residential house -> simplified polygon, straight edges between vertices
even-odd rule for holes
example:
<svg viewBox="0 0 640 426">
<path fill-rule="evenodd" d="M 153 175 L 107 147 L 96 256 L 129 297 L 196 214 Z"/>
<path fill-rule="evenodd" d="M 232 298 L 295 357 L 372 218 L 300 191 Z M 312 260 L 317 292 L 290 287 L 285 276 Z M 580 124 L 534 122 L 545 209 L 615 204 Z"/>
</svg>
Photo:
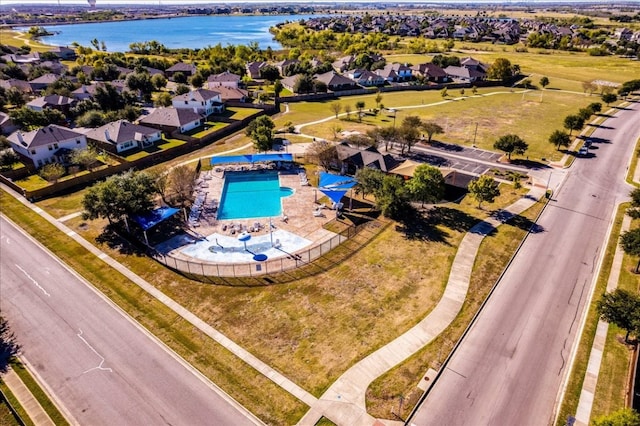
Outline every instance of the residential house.
<svg viewBox="0 0 640 426">
<path fill-rule="evenodd" d="M 277 61 L 274 65 L 278 70 L 281 76 L 284 76 L 287 67 L 293 65 L 298 64 L 301 62 L 299 60 L 295 59 L 285 59 L 285 60 L 278 62 Z"/>
<path fill-rule="evenodd" d="M 295 92 L 294 88 L 299 79 L 301 75 L 302 74 L 298 74 L 286 77 L 285 77 L 281 79 L 281 83 L 283 86 L 285 88 L 291 92 Z"/>
<path fill-rule="evenodd" d="M 105 87 L 107 83 L 114 87 L 119 94 L 120 94 L 127 89 L 124 80 L 116 80 L 106 83 L 102 82 L 98 82 L 91 84 L 87 85 L 83 85 L 79 88 L 71 92 L 73 98 L 79 101 L 87 99 L 93 99 L 99 87 Z"/>
<path fill-rule="evenodd" d="M 411 67 L 414 75 L 424 77 L 426 80 L 438 83 L 442 83 L 447 81 L 447 75 L 445 71 L 440 67 L 432 63 L 422 63 Z"/>
<path fill-rule="evenodd" d="M 190 109 L 179 109 L 171 108 L 158 108 L 148 115 L 138 120 L 139 124 L 159 129 L 169 134 L 175 131 L 184 133 L 194 129 L 201 125 L 204 121 L 204 117 Z"/>
<path fill-rule="evenodd" d="M 197 71 L 196 65 L 179 62 L 171 67 L 165 70 L 165 75 L 172 81 L 174 76 L 176 73 L 181 73 L 187 77 L 193 76 Z"/>
<path fill-rule="evenodd" d="M 449 79 L 472 83 L 476 81 L 483 80 L 486 78 L 486 73 L 472 68 L 461 67 L 455 66 L 449 66 L 444 69 Z"/>
<path fill-rule="evenodd" d="M 344 57 L 340 58 L 332 63 L 333 68 L 338 72 L 344 72 L 354 67 L 356 57 L 353 55 L 349 55 Z"/>
<path fill-rule="evenodd" d="M 3 135 L 7 135 L 17 130 L 18 126 L 14 124 L 14 123 L 11 118 L 7 113 L 1 112 L 0 113 L 0 134 Z"/>
<path fill-rule="evenodd" d="M 0 80 L 0 86 L 6 90 L 8 90 L 14 87 L 21 91 L 22 93 L 29 94 L 33 93 L 31 86 L 27 81 L 15 79 L 8 79 L 6 80 Z"/>
<path fill-rule="evenodd" d="M 338 161 L 337 168 L 343 173 L 351 175 L 355 175 L 358 169 L 366 167 L 374 168 L 384 172 L 388 172 L 397 166 L 400 163 L 389 154 L 382 154 L 374 147 L 369 147 L 365 149 L 350 146 L 350 145 L 344 142 L 336 146 Z"/>
<path fill-rule="evenodd" d="M 28 82 L 31 87 L 32 91 L 36 93 L 45 90 L 50 85 L 57 81 L 61 76 L 51 73 L 47 73 Z"/>
<path fill-rule="evenodd" d="M 110 152 L 119 153 L 132 149 L 149 147 L 162 138 L 162 134 L 159 129 L 135 124 L 129 122 L 125 120 L 119 120 L 91 130 L 85 134 L 87 139 L 102 148 Z"/>
<path fill-rule="evenodd" d="M 268 63 L 263 61 L 259 61 L 261 62 L 248 62 L 246 65 L 247 76 L 248 74 L 253 80 L 262 78 L 261 77 L 260 72 L 261 68 L 262 68 L 268 65 Z"/>
<path fill-rule="evenodd" d="M 466 57 L 460 60 L 461 66 L 467 68 L 486 73 L 489 67 L 490 66 L 477 60 L 471 57 Z"/>
<path fill-rule="evenodd" d="M 48 70 L 52 73 L 61 76 L 68 70 L 67 66 L 62 63 L 58 61 L 44 61 L 38 65 Z M 66 77 L 70 79 L 74 79 L 76 78 L 73 76 Z"/>
<path fill-rule="evenodd" d="M 36 98 L 27 103 L 26 106 L 30 109 L 37 111 L 41 111 L 46 108 L 55 109 L 60 111 L 64 113 L 65 115 L 69 113 L 70 108 L 74 106 L 76 102 L 75 99 L 64 96 L 54 94 Z"/>
<path fill-rule="evenodd" d="M 173 97 L 172 102 L 173 107 L 179 109 L 189 109 L 205 116 L 208 116 L 214 113 L 220 113 L 224 111 L 224 106 L 219 92 L 206 89 L 197 89 L 184 94 Z"/>
<path fill-rule="evenodd" d="M 226 71 L 220 74 L 210 75 L 207 80 L 207 87 L 210 89 L 214 89 L 219 87 L 223 87 L 238 88 L 241 80 L 241 76 L 230 72 Z"/>
<path fill-rule="evenodd" d="M 87 146 L 87 141 L 85 135 L 64 127 L 52 124 L 42 128 L 25 133 L 18 131 L 10 135 L 8 139 L 14 151 L 25 160 L 33 163 L 34 167 L 39 168 L 48 163 L 65 163 L 68 154 L 74 149 L 85 149 Z"/>
<path fill-rule="evenodd" d="M 224 86 L 220 86 L 215 89 L 220 95 L 222 102 L 225 103 L 228 101 L 242 102 L 246 102 L 249 97 L 248 91 L 244 89 Z"/>
<path fill-rule="evenodd" d="M 9 62 L 13 62 L 16 64 L 36 64 L 40 62 L 40 54 L 37 52 L 31 52 L 27 54 L 18 54 L 16 53 L 6 54 L 1 57 L 4 61 Z"/>
<path fill-rule="evenodd" d="M 394 63 L 388 64 L 382 69 L 375 72 L 389 82 L 397 82 L 408 81 L 413 78 L 412 70 L 407 64 Z"/>
<path fill-rule="evenodd" d="M 326 73 L 320 74 L 314 77 L 319 81 L 325 83 L 328 89 L 332 91 L 337 91 L 353 89 L 357 88 L 357 84 L 355 81 L 332 70 Z"/>
<path fill-rule="evenodd" d="M 364 69 L 357 69 L 348 72 L 347 76 L 358 84 L 367 87 L 380 86 L 384 85 L 385 81 L 383 77 L 379 75 L 374 72 Z"/>
<path fill-rule="evenodd" d="M 57 57 L 62 60 L 73 60 L 76 58 L 76 54 L 75 50 L 68 47 L 62 46 L 55 46 L 48 49 L 49 52 L 56 54 Z"/>
<path fill-rule="evenodd" d="M 165 75 L 165 72 L 162 70 L 150 67 L 144 66 L 146 67 L 143 67 L 149 74 L 151 77 L 155 75 Z"/>
</svg>

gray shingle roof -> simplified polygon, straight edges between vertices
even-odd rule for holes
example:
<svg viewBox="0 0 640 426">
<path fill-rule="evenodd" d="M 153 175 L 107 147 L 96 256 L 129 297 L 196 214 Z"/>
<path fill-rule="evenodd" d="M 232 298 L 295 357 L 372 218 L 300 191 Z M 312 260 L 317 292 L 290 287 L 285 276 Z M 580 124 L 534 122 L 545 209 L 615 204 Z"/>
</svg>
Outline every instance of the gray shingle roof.
<svg viewBox="0 0 640 426">
<path fill-rule="evenodd" d="M 22 146 L 29 148 L 49 145 L 54 143 L 68 140 L 76 138 L 81 138 L 85 136 L 80 133 L 76 132 L 64 127 L 56 125 L 51 125 L 26 133 L 21 133 L 22 141 L 21 141 L 17 131 L 8 137 L 9 141 Z"/>
</svg>

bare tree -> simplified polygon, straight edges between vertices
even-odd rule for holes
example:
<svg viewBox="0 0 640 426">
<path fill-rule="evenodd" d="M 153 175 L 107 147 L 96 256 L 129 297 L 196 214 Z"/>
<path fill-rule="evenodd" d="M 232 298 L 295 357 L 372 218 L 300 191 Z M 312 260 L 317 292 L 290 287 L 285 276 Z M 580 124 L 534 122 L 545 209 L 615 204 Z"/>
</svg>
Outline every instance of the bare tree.
<svg viewBox="0 0 640 426">
<path fill-rule="evenodd" d="M 337 102 L 334 102 L 330 104 L 330 110 L 334 113 L 336 118 L 338 118 L 339 115 L 342 110 L 342 106 L 341 104 Z"/>
<path fill-rule="evenodd" d="M 314 163 L 328 171 L 332 164 L 338 160 L 336 147 L 332 144 L 324 140 L 316 140 L 306 148 L 305 154 L 310 162 Z"/>
<path fill-rule="evenodd" d="M 169 173 L 169 182 L 168 186 L 171 193 L 171 198 L 174 203 L 183 206 L 190 204 L 192 200 L 192 196 L 195 186 L 195 170 L 187 165 L 181 165 L 172 169 Z"/>
<path fill-rule="evenodd" d="M 349 105 L 345 105 L 344 110 L 347 116 L 348 121 L 349 120 L 351 119 L 350 117 L 352 110 L 351 106 Z"/>
</svg>

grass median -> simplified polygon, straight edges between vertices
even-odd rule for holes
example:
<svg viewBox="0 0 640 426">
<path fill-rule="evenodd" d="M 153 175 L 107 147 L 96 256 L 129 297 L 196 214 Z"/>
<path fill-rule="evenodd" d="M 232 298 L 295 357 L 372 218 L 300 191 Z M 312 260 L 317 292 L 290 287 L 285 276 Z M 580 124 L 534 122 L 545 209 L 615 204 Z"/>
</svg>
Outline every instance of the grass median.
<svg viewBox="0 0 640 426">
<path fill-rule="evenodd" d="M 211 339 L 204 337 L 201 332 L 119 273 L 108 267 L 100 260 L 77 243 L 5 192 L 0 190 L 0 201 L 3 213 L 34 237 L 87 280 L 166 344 L 266 423 L 287 425 L 295 423 L 307 409 L 305 405 Z"/>
<path fill-rule="evenodd" d="M 502 225 L 495 232 L 484 238 L 474 264 L 469 290 L 465 301 L 457 317 L 447 329 L 419 352 L 372 383 L 367 392 L 367 408 L 370 414 L 376 417 L 397 420 L 396 414 L 405 419 L 421 397 L 422 391 L 416 387 L 428 368 L 438 370 L 474 316 L 507 265 L 513 254 L 527 233 L 530 226 L 540 214 L 545 204 L 542 200 L 513 219 Z"/>
<path fill-rule="evenodd" d="M 569 416 L 575 416 L 577 409 L 589 358 L 596 331 L 599 318 L 596 308 L 596 302 L 601 294 L 605 292 L 610 273 L 623 219 L 625 212 L 629 205 L 623 203 L 618 209 L 607 245 L 605 254 L 600 271 L 591 305 L 588 308 L 587 317 L 577 351 L 572 370 L 567 385 L 559 414 L 556 422 L 556 426 L 563 426 Z M 601 368 L 608 369 L 603 361 Z M 609 345 L 609 338 L 606 344 Z"/>
</svg>

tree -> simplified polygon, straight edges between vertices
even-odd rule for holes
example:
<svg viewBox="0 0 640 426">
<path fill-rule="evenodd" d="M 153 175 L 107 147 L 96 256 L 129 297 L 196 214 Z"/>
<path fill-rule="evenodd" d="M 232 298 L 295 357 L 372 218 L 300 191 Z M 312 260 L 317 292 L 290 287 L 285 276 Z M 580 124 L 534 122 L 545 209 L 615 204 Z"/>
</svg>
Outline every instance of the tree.
<svg viewBox="0 0 640 426">
<path fill-rule="evenodd" d="M 492 203 L 500 193 L 497 182 L 492 177 L 485 175 L 483 175 L 478 178 L 469 182 L 468 189 L 471 196 L 479 202 L 478 208 L 481 208 L 482 201 Z"/>
<path fill-rule="evenodd" d="M 176 95 L 180 95 L 185 94 L 190 92 L 190 89 L 187 85 L 183 84 L 178 84 L 175 89 Z"/>
<path fill-rule="evenodd" d="M 580 108 L 577 115 L 582 118 L 585 122 L 587 122 L 593 114 L 593 112 L 590 108 L 586 107 L 587 108 Z"/>
<path fill-rule="evenodd" d="M 478 90 L 476 86 L 474 86 L 476 85 L 472 86 L 472 94 L 475 96 L 478 92 Z"/>
<path fill-rule="evenodd" d="M 505 152 L 508 156 L 508 160 L 512 159 L 511 158 L 511 154 L 513 153 L 521 155 L 528 149 L 528 144 L 522 139 L 518 135 L 512 134 L 508 134 L 500 137 L 494 144 L 494 148 Z"/>
<path fill-rule="evenodd" d="M 448 91 L 446 87 L 444 87 L 441 91 L 441 96 L 442 98 L 446 98 L 448 95 Z"/>
<path fill-rule="evenodd" d="M 406 116 L 403 120 L 398 130 L 398 134 L 401 145 L 401 153 L 403 156 L 405 152 L 405 148 L 407 148 L 407 152 L 411 152 L 411 147 L 417 143 L 420 137 L 420 129 L 422 126 L 422 122 L 419 117 L 415 116 Z"/>
<path fill-rule="evenodd" d="M 278 68 L 272 65 L 267 65 L 263 67 L 262 67 L 259 72 L 261 78 L 268 81 L 269 82 L 273 82 L 280 78 L 281 77 Z"/>
<path fill-rule="evenodd" d="M 631 199 L 631 207 L 627 210 L 627 214 L 631 217 L 635 219 L 640 218 L 640 188 L 636 188 L 631 191 L 630 195 Z"/>
<path fill-rule="evenodd" d="M 634 79 L 636 80 L 631 80 L 623 83 L 618 90 L 618 94 L 623 97 L 624 97 L 636 91 L 640 90 L 640 79 Z"/>
<path fill-rule="evenodd" d="M 4 317 L 0 316 L 0 372 L 6 372 L 9 360 L 13 357 L 19 354 L 21 348 L 17 341 L 16 335 L 12 332 L 8 323 Z"/>
<path fill-rule="evenodd" d="M 180 72 L 175 72 L 173 75 L 173 81 L 179 84 L 186 84 L 187 82 L 187 77 L 184 73 Z"/>
<path fill-rule="evenodd" d="M 94 100 L 98 103 L 103 111 L 114 111 L 119 110 L 123 108 L 125 104 L 123 97 L 119 94 L 117 90 L 113 85 L 107 83 L 102 86 L 97 86 L 96 92 L 94 96 Z"/>
<path fill-rule="evenodd" d="M 145 172 L 128 171 L 123 174 L 111 176 L 104 181 L 97 183 L 90 187 L 83 198 L 82 203 L 84 209 L 83 216 L 85 220 L 89 219 L 106 218 L 110 223 L 117 222 L 129 215 L 148 213 L 153 207 L 153 198 L 157 191 L 153 176 Z"/>
<path fill-rule="evenodd" d="M 39 173 L 41 177 L 49 182 L 53 182 L 54 183 L 58 181 L 61 177 L 65 175 L 66 172 L 65 167 L 58 163 L 50 163 L 42 167 Z"/>
<path fill-rule="evenodd" d="M 626 254 L 633 256 L 640 256 L 640 228 L 637 228 L 626 232 L 621 235 L 620 244 L 621 247 Z M 640 266 L 640 259 L 635 269 L 635 273 L 638 273 Z"/>
<path fill-rule="evenodd" d="M 570 115 L 566 116 L 563 123 L 565 128 L 569 130 L 569 136 L 571 136 L 572 131 L 575 130 L 580 130 L 584 125 L 584 119 L 582 118 L 578 115 Z"/>
<path fill-rule="evenodd" d="M 363 101 L 357 101 L 355 105 L 357 110 L 358 110 L 358 118 L 361 123 L 362 120 L 363 110 L 365 107 L 365 102 Z"/>
<path fill-rule="evenodd" d="M 548 77 L 544 76 L 540 79 L 539 83 L 543 89 L 547 87 L 550 83 Z"/>
<path fill-rule="evenodd" d="M 204 84 L 205 80 L 203 76 L 198 72 L 191 77 L 190 82 L 191 85 L 196 88 L 201 88 Z"/>
<path fill-rule="evenodd" d="M 254 146 L 257 152 L 268 151 L 273 146 L 273 130 L 275 126 L 271 118 L 265 115 L 263 115 L 250 122 L 246 129 L 246 135 L 250 137 L 254 142 Z"/>
<path fill-rule="evenodd" d="M 151 82 L 157 91 L 158 91 L 166 87 L 168 82 L 167 81 L 166 77 L 165 77 L 161 74 L 156 74 L 151 77 Z"/>
<path fill-rule="evenodd" d="M 381 106 L 383 98 L 380 92 L 379 91 L 374 99 L 374 100 L 377 109 L 381 109 Z"/>
<path fill-rule="evenodd" d="M 490 66 L 487 71 L 487 78 L 496 80 L 500 80 L 504 81 L 507 80 L 514 75 L 513 71 L 513 67 L 511 63 L 508 59 L 504 58 L 497 58 Z"/>
<path fill-rule="evenodd" d="M 414 198 L 421 201 L 423 206 L 426 202 L 432 204 L 439 201 L 443 198 L 445 189 L 445 181 L 443 176 L 438 168 L 427 164 L 423 164 L 416 167 L 413 176 L 408 183 L 408 187 L 411 194 Z"/>
<path fill-rule="evenodd" d="M 11 149 L 5 149 L 0 152 L 0 170 L 3 171 L 11 170 L 14 164 L 20 163 L 20 157 Z"/>
<path fill-rule="evenodd" d="M 157 94 L 155 101 L 156 106 L 165 107 L 171 106 L 172 104 L 172 99 L 171 95 L 167 92 L 162 92 Z"/>
<path fill-rule="evenodd" d="M 70 155 L 69 160 L 72 164 L 82 165 L 86 170 L 91 170 L 93 165 L 97 162 L 98 153 L 96 149 L 90 146 L 83 149 L 73 149 Z"/>
<path fill-rule="evenodd" d="M 280 95 L 280 94 L 284 88 L 283 84 L 282 83 L 279 79 L 274 82 L 274 95 L 276 99 L 278 99 Z"/>
<path fill-rule="evenodd" d="M 368 167 L 363 167 L 365 168 L 358 169 L 355 176 L 358 183 L 357 186 L 360 192 L 362 192 L 364 198 L 368 194 L 376 194 L 382 187 L 382 182 L 384 178 L 385 174 L 380 170 Z"/>
<path fill-rule="evenodd" d="M 347 117 L 347 120 L 350 120 L 350 116 L 352 111 L 352 109 L 350 105 L 345 105 L 344 108 L 345 113 Z"/>
<path fill-rule="evenodd" d="M 314 81 L 312 75 L 303 74 L 298 77 L 293 87 L 293 91 L 296 93 L 310 93 L 314 91 Z"/>
<path fill-rule="evenodd" d="M 187 165 L 180 165 L 171 169 L 168 174 L 168 180 L 167 189 L 171 191 L 171 201 L 176 204 L 184 207 L 192 201 L 192 195 L 194 191 L 196 174 L 194 168 Z"/>
<path fill-rule="evenodd" d="M 324 140 L 319 139 L 312 142 L 306 149 L 305 153 L 310 162 L 312 162 L 328 171 L 331 165 L 336 163 L 338 159 L 337 150 L 334 145 Z"/>
<path fill-rule="evenodd" d="M 618 288 L 612 292 L 603 294 L 602 298 L 597 303 L 597 309 L 601 319 L 609 323 L 612 323 L 626 331 L 625 341 L 628 342 L 629 334 L 638 332 L 640 327 L 640 298 L 637 294 L 628 292 L 625 290 Z"/>
<path fill-rule="evenodd" d="M 338 118 L 339 115 L 342 110 L 342 105 L 338 102 L 332 102 L 329 107 L 330 107 L 330 110 L 334 113 L 336 118 Z"/>
<path fill-rule="evenodd" d="M 602 108 L 602 104 L 599 102 L 596 102 L 589 104 L 587 108 L 589 108 L 593 113 L 594 114 L 601 112 Z"/>
<path fill-rule="evenodd" d="M 394 219 L 400 218 L 407 210 L 409 194 L 400 177 L 396 175 L 389 174 L 383 176 L 382 185 L 374 194 L 376 199 L 376 204 L 383 214 L 387 217 Z"/>
<path fill-rule="evenodd" d="M 597 89 L 597 85 L 592 82 L 586 81 L 582 83 L 583 90 L 585 93 L 589 93 L 589 95 L 592 95 Z"/>
<path fill-rule="evenodd" d="M 106 124 L 105 114 L 98 110 L 91 110 L 84 113 L 76 119 L 76 125 L 80 127 L 92 128 L 96 128 Z"/>
<path fill-rule="evenodd" d="M 640 414 L 631 408 L 623 408 L 607 415 L 600 416 L 593 420 L 592 426 L 636 426 L 640 425 Z"/>
<path fill-rule="evenodd" d="M 613 93 L 603 93 L 601 97 L 602 101 L 608 106 L 613 102 L 615 102 L 617 99 L 617 95 Z"/>
<path fill-rule="evenodd" d="M 36 111 L 24 106 L 20 108 L 12 110 L 9 114 L 15 124 L 24 129 L 31 130 L 46 126 L 50 124 L 56 124 L 65 122 L 65 117 L 63 113 L 57 110 L 49 108 L 46 108 L 42 111 Z"/>
<path fill-rule="evenodd" d="M 444 133 L 444 130 L 440 125 L 433 121 L 427 121 L 422 123 L 422 129 L 427 133 L 428 139 L 427 143 L 431 143 L 433 136 L 437 134 L 441 134 Z"/>
<path fill-rule="evenodd" d="M 569 135 L 565 132 L 559 130 L 555 130 L 550 136 L 549 138 L 549 142 L 557 146 L 557 150 L 559 150 L 561 146 L 569 146 L 571 142 L 571 139 Z"/>
</svg>

